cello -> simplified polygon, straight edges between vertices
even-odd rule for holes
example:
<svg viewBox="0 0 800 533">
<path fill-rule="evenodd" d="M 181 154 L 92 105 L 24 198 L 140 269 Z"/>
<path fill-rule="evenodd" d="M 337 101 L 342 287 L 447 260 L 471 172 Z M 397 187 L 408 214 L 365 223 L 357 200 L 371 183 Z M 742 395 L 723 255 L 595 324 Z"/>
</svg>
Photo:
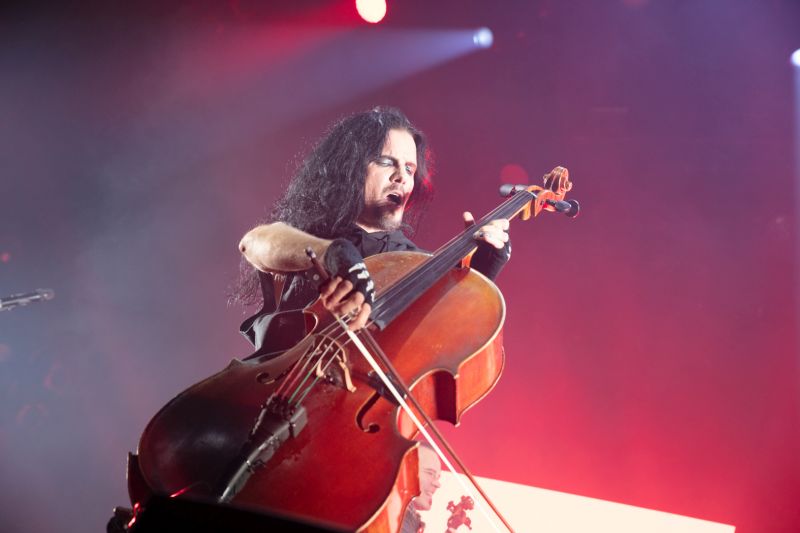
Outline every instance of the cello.
<svg viewBox="0 0 800 533">
<path fill-rule="evenodd" d="M 194 497 L 245 508 L 264 510 L 304 518 L 347 531 L 397 532 L 407 503 L 419 493 L 417 445 L 413 438 L 420 432 L 430 440 L 431 418 L 458 423 L 462 414 L 492 390 L 503 370 L 502 328 L 506 307 L 498 287 L 470 268 L 453 268 L 476 248 L 472 228 L 466 229 L 431 255 L 418 252 L 388 252 L 364 260 L 378 290 L 367 328 L 351 333 L 342 317 L 331 316 L 318 300 L 303 311 L 307 334 L 286 351 L 243 360 L 234 359 L 224 370 L 190 387 L 166 404 L 147 425 L 129 465 L 129 491 L 134 507 L 145 508 L 150 494 Z M 513 186 L 504 192 L 511 197 L 477 223 L 478 228 L 492 219 L 536 216 L 543 210 L 558 211 L 574 217 L 580 208 L 575 200 L 563 201 L 571 186 L 566 169 L 559 167 L 545 177 L 544 186 Z M 433 441 L 448 468 L 452 467 Z"/>
</svg>

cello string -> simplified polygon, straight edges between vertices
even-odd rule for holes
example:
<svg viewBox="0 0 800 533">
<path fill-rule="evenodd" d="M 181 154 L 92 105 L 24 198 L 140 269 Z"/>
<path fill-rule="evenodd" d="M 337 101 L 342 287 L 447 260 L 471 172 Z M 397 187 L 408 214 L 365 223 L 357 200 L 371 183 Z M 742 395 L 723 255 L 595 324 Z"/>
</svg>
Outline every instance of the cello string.
<svg viewBox="0 0 800 533">
<path fill-rule="evenodd" d="M 294 403 L 294 407 L 300 405 L 314 387 L 325 374 L 327 370 L 336 358 L 337 353 L 341 349 L 334 349 L 329 359 L 323 365 L 322 360 L 327 352 L 329 352 L 334 345 L 334 342 L 329 342 L 328 347 L 320 356 L 316 364 L 313 366 L 306 379 L 314 373 L 314 368 L 318 367 L 319 371 L 316 376 L 301 394 L 300 398 Z M 299 386 L 298 388 L 292 396 L 293 397 L 299 392 L 300 388 Z M 289 403 L 293 400 L 290 398 Z"/>
<path fill-rule="evenodd" d="M 376 316 L 385 310 L 392 310 L 392 303 L 399 293 L 414 292 L 409 289 L 423 285 L 425 275 L 430 272 L 439 268 L 442 263 L 455 264 L 470 251 L 463 252 L 457 244 L 464 245 L 469 243 L 473 240 L 472 235 L 476 228 L 496 218 L 512 218 L 537 196 L 529 191 L 519 191 L 484 216 L 472 226 L 465 228 L 462 232 L 440 247 L 426 260 L 400 279 L 377 298 L 369 316 Z M 332 323 L 321 331 L 322 334 L 328 334 L 336 327 L 336 323 Z M 449 255 L 444 261 L 439 258 Z M 373 319 L 369 325 L 375 324 Z M 325 272 L 323 278 L 327 277 L 327 273 Z"/>
<path fill-rule="evenodd" d="M 314 370 L 317 365 L 331 349 L 332 345 L 328 344 L 327 348 L 318 355 L 313 357 L 317 361 L 311 365 L 306 372 L 301 382 L 300 382 L 286 401 L 291 405 L 295 397 L 303 388 L 310 377 L 314 374 Z M 309 385 L 311 388 L 316 383 L 320 376 L 317 376 Z M 319 350 L 315 350 L 317 353 Z"/>
<path fill-rule="evenodd" d="M 300 405 L 307 396 L 311 391 L 314 385 L 318 383 L 322 376 L 318 375 L 312 383 L 307 388 L 303 395 L 297 401 L 296 405 Z M 324 375 L 328 368 L 333 362 L 336 358 L 336 354 L 334 353 L 325 365 L 324 367 L 321 367 L 321 374 Z"/>
<path fill-rule="evenodd" d="M 294 364 L 291 370 L 283 380 L 274 393 L 275 397 L 282 395 L 285 389 L 292 387 L 309 362 L 317 348 L 313 342 L 312 342 L 311 346 L 309 346 Z M 302 366 L 298 363 L 303 360 L 305 361 Z"/>
<path fill-rule="evenodd" d="M 376 317 L 385 312 L 389 313 L 406 303 L 396 297 L 400 294 L 414 293 L 428 282 L 427 275 L 438 270 L 444 266 L 456 264 L 460 259 L 468 254 L 470 250 L 464 250 L 463 247 L 473 244 L 477 246 L 472 236 L 476 228 L 496 218 L 513 218 L 528 202 L 532 201 L 533 194 L 528 191 L 524 191 L 514 195 L 508 200 L 482 217 L 478 222 L 463 231 L 437 250 L 432 256 L 393 285 L 380 297 L 371 313 Z"/>
<path fill-rule="evenodd" d="M 324 375 L 327 370 L 336 358 L 336 352 L 338 351 L 345 352 L 344 347 L 348 345 L 351 341 L 338 342 L 341 338 L 348 334 L 349 328 L 345 327 L 343 331 L 330 343 L 331 347 L 336 342 L 341 344 L 341 347 L 334 352 L 329 359 L 321 369 L 321 374 Z M 295 402 L 295 406 L 300 405 L 307 396 L 322 377 L 321 375 L 317 375 L 311 384 L 309 384 L 300 398 Z M 341 317 L 333 315 L 345 325 L 352 321 L 352 317 L 348 315 Z M 327 329 L 333 329 L 334 327 L 339 325 L 338 322 L 330 325 Z"/>
<path fill-rule="evenodd" d="M 287 383 L 285 389 L 281 391 L 282 396 L 290 403 L 292 398 L 307 379 L 313 370 L 314 366 L 313 361 L 325 354 L 320 352 L 319 347 L 315 346 L 313 351 L 308 355 L 299 371 L 293 376 L 291 382 Z M 296 383 L 300 380 L 299 384 Z"/>
<path fill-rule="evenodd" d="M 328 340 L 327 348 L 318 358 L 317 364 L 337 343 L 341 344 L 339 340 L 347 334 L 341 333 L 332 339 L 327 333 L 322 337 Z M 315 363 L 309 369 L 300 385 L 297 386 L 288 401 L 291 404 L 293 400 L 308 379 L 314 373 Z M 300 405 L 310 391 L 318 382 L 321 376 L 317 376 L 306 388 L 299 399 L 294 404 L 295 406 Z M 336 357 L 336 353 L 344 348 L 346 343 L 339 348 L 334 349 L 331 356 L 321 369 L 323 374 L 330 366 Z M 323 330 L 325 333 L 336 328 L 330 326 Z M 350 318 L 346 317 L 349 323 Z M 307 360 L 306 365 L 309 364 Z"/>
<path fill-rule="evenodd" d="M 423 275 L 434 267 L 434 259 L 445 255 L 452 250 L 458 248 L 457 244 L 464 244 L 462 242 L 467 235 L 470 239 L 476 228 L 496 218 L 504 218 L 499 215 L 507 214 L 505 212 L 507 208 L 512 208 L 514 213 L 532 199 L 526 198 L 524 194 L 517 193 L 506 201 L 485 215 L 474 225 L 464 229 L 464 230 L 442 246 L 432 255 L 431 259 L 426 261 L 394 285 L 387 290 L 384 297 L 380 300 L 390 302 L 393 300 L 396 293 L 407 291 L 407 285 L 411 284 L 415 281 L 413 278 Z M 448 260 L 447 263 L 458 260 L 454 257 L 452 261 Z M 517 203 L 521 203 L 521 206 L 513 205 Z M 456 255 L 460 255 L 461 250 L 455 250 L 460 252 Z M 380 303 L 375 305 L 380 308 Z"/>
<path fill-rule="evenodd" d="M 402 308 L 409 303 L 402 301 L 398 302 L 397 294 L 414 294 L 422 287 L 429 284 L 428 274 L 433 273 L 445 265 L 456 265 L 460 259 L 468 254 L 469 250 L 464 251 L 463 247 L 477 246 L 472 237 L 474 230 L 487 222 L 496 218 L 512 218 L 528 203 L 536 196 L 529 191 L 520 191 L 484 216 L 472 226 L 464 230 L 438 249 L 430 258 L 426 260 L 387 289 L 377 300 L 370 313 L 370 317 L 376 317 L 383 313 Z M 339 324 L 334 322 L 323 329 L 320 333 L 324 335 L 330 334 Z M 368 325 L 375 324 L 372 319 Z M 345 342 L 345 346 L 350 342 Z"/>
<path fill-rule="evenodd" d="M 320 336 L 319 334 L 315 334 L 313 339 L 312 344 L 313 351 L 309 354 L 301 368 L 298 364 L 300 360 L 295 364 L 295 368 L 300 370 L 294 374 L 297 374 L 292 378 L 292 382 L 287 384 L 286 388 L 292 388 L 296 382 L 299 378 L 301 373 L 305 371 L 309 364 L 313 359 L 319 351 L 321 347 L 321 343 L 317 342 L 320 337 L 325 338 L 325 335 Z"/>
<path fill-rule="evenodd" d="M 481 502 L 481 498 L 474 498 L 474 494 L 464 481 L 456 474 L 455 469 L 414 413 L 374 358 L 358 336 L 347 328 L 345 323 L 338 317 L 336 317 L 350 339 L 385 385 L 420 432 L 433 448 L 465 492 L 473 497 L 479 510 L 489 523 L 494 531 L 501 533 Z M 484 493 L 480 491 L 495 513 L 505 525 L 509 532 L 513 533 L 513 530 L 502 516 L 486 497 Z M 387 358 L 384 362 L 396 379 L 400 382 L 396 372 L 392 367 Z M 411 398 L 410 391 L 405 391 Z M 368 338 L 372 336 L 365 332 Z"/>
<path fill-rule="evenodd" d="M 333 327 L 326 327 L 319 333 L 314 335 L 315 338 L 310 347 L 306 349 L 303 355 L 294 363 L 293 367 L 273 394 L 275 396 L 279 396 L 284 393 L 284 389 L 290 389 L 294 387 L 301 374 L 305 371 L 311 361 L 320 348 L 320 344 L 315 341 L 319 338 L 326 338 L 330 339 L 329 333 L 333 331 Z M 345 335 L 341 334 L 334 338 L 329 346 L 338 341 Z M 299 364 L 301 360 L 305 360 L 302 365 Z M 307 379 L 308 373 L 304 379 Z M 309 372 L 313 371 L 313 367 Z"/>
</svg>

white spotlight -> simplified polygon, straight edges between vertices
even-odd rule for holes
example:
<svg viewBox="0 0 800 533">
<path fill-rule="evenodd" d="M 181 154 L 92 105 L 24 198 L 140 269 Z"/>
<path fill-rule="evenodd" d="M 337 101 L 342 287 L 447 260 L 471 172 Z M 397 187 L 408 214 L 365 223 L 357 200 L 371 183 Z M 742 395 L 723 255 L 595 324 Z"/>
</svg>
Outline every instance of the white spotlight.
<svg viewBox="0 0 800 533">
<path fill-rule="evenodd" d="M 356 0 L 356 7 L 359 14 L 365 21 L 374 24 L 376 24 L 382 20 L 386 14 L 387 9 L 386 0 Z"/>
<path fill-rule="evenodd" d="M 493 42 L 493 32 L 488 28 L 485 27 L 477 29 L 473 35 L 473 41 L 476 46 L 483 48 L 488 48 L 492 46 Z"/>
<path fill-rule="evenodd" d="M 792 62 L 796 67 L 800 68 L 800 49 L 798 49 L 792 54 L 791 58 Z"/>
</svg>

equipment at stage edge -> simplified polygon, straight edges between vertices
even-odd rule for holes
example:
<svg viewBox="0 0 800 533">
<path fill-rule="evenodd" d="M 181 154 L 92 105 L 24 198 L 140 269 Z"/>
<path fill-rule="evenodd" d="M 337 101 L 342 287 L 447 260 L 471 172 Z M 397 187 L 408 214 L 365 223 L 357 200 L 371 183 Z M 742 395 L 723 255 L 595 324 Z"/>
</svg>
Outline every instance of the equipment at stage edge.
<svg viewBox="0 0 800 533">
<path fill-rule="evenodd" d="M 16 307 L 24 306 L 34 302 L 50 300 L 54 298 L 54 291 L 51 289 L 38 289 L 33 292 L 11 295 L 7 297 L 0 297 L 0 311 L 10 310 Z"/>
</svg>

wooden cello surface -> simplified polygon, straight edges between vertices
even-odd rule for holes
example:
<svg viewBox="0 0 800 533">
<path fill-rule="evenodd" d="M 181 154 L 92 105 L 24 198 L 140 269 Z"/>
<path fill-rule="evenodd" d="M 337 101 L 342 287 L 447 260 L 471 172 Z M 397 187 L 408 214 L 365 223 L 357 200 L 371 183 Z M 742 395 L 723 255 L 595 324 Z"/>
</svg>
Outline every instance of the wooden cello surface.
<svg viewBox="0 0 800 533">
<path fill-rule="evenodd" d="M 265 464 L 258 466 L 230 504 L 310 518 L 348 530 L 387 532 L 398 531 L 407 502 L 419 493 L 415 428 L 394 402 L 379 394 L 380 387 L 360 353 L 342 338 L 335 341 L 347 360 L 355 391 L 349 391 L 340 379 L 321 380 L 302 400 L 307 420 L 301 431 L 278 446 Z M 339 328 L 329 328 L 332 319 L 318 301 L 306 310 L 311 333 L 296 346 L 272 360 L 232 361 L 227 368 L 182 392 L 155 415 L 140 438 L 138 463 L 142 478 L 151 491 L 164 494 L 185 493 L 198 497 L 219 498 L 220 482 L 230 472 L 264 402 L 282 382 L 286 372 L 312 346 L 322 341 L 322 331 L 334 330 L 327 339 L 339 337 Z M 473 270 L 452 268 L 383 329 L 372 334 L 429 416 L 457 423 L 462 413 L 493 389 L 503 369 L 502 328 L 506 310 L 502 296 L 495 285 Z M 392 252 L 366 258 L 366 263 L 379 291 L 377 296 L 431 256 L 414 252 Z"/>
</svg>

